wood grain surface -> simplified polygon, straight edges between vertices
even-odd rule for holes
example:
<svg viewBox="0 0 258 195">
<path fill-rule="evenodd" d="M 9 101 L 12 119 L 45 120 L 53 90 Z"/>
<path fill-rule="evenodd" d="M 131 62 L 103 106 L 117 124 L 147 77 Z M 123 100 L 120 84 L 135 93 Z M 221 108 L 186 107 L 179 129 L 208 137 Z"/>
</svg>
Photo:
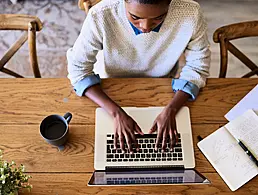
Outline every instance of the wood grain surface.
<svg viewBox="0 0 258 195">
<path fill-rule="evenodd" d="M 63 172 L 67 173 L 72 172 L 92 172 L 94 169 L 93 165 L 94 159 L 94 139 L 95 133 L 93 125 L 70 125 L 69 135 L 69 139 L 65 147 L 65 151 L 59 152 L 57 148 L 44 141 L 39 132 L 39 126 L 35 125 L 0 125 L 0 131 L 2 136 L 0 136 L 0 149 L 4 150 L 5 159 L 10 161 L 13 160 L 19 164 L 21 163 L 25 164 L 28 172 Z M 194 147 L 196 162 L 196 169 L 200 172 L 213 172 L 214 170 L 210 164 L 205 158 L 195 144 Z M 194 143 L 196 143 L 197 143 L 197 136 L 201 134 L 204 138 L 213 131 L 219 128 L 220 124 L 204 125 L 194 125 L 192 127 Z"/>
<path fill-rule="evenodd" d="M 207 173 L 202 174 L 209 179 L 212 183 L 208 185 L 166 185 L 146 186 L 136 187 L 138 186 L 115 187 L 88 187 L 87 184 L 92 174 L 31 174 L 32 176 L 31 184 L 34 186 L 31 193 L 21 193 L 21 195 L 44 195 L 48 194 L 55 195 L 89 195 L 87 194 L 96 195 L 158 195 L 162 194 L 179 195 L 221 195 L 238 194 L 242 195 L 253 194 L 258 194 L 258 178 L 255 178 L 250 182 L 245 185 L 239 190 L 232 192 L 223 181 L 216 173 Z"/>
<path fill-rule="evenodd" d="M 87 98 L 83 97 L 78 97 L 73 91 L 68 79 L 0 79 L 0 149 L 4 150 L 4 158 L 7 160 L 14 160 L 18 164 L 22 163 L 26 166 L 27 170 L 33 177 L 31 181 L 33 188 L 32 194 L 60 194 L 64 195 L 91 194 L 201 194 L 230 194 L 232 193 L 210 164 L 196 146 L 198 134 L 205 137 L 227 122 L 223 116 L 258 83 L 258 79 L 247 79 L 208 79 L 207 86 L 202 89 L 196 101 L 186 103 L 190 107 L 196 165 L 196 170 L 205 175 L 213 183 L 209 185 L 150 186 L 146 187 L 87 187 L 87 183 L 94 169 L 93 165 L 94 159 L 95 110 L 97 106 Z M 102 86 L 107 94 L 121 106 L 165 106 L 173 96 L 170 79 L 102 79 Z M 50 145 L 44 141 L 39 132 L 39 126 L 44 117 L 51 114 L 58 114 L 62 115 L 69 111 L 74 115 L 70 125 L 69 139 L 64 151 L 59 152 L 57 148 Z M 258 194 L 258 184 L 257 177 L 239 189 L 233 194 Z"/>
<path fill-rule="evenodd" d="M 71 124 L 85 124 L 94 125 L 95 110 L 97 105 L 85 97 L 77 97 L 67 79 L 0 79 L 0 124 L 39 124 L 42 119 L 46 116 L 54 113 L 63 114 L 68 111 L 72 113 L 74 117 Z M 193 124 L 215 124 L 226 123 L 226 119 L 223 116 L 242 98 L 258 83 L 258 79 L 241 79 L 236 78 L 232 79 L 208 79 L 208 83 L 206 87 L 202 89 L 196 101 L 187 103 L 191 113 L 191 120 Z M 146 79 L 102 79 L 102 85 L 106 93 L 121 106 L 135 106 L 139 107 L 154 106 L 165 106 L 173 96 L 171 88 L 171 79 L 160 79 L 148 78 Z"/>
</svg>

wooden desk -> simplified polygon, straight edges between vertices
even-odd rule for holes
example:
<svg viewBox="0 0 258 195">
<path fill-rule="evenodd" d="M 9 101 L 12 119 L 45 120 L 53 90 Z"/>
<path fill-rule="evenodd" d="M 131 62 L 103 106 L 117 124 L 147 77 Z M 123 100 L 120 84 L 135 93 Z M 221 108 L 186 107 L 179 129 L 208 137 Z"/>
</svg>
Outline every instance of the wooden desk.
<svg viewBox="0 0 258 195">
<path fill-rule="evenodd" d="M 227 122 L 223 116 L 258 83 L 258 79 L 209 79 L 207 85 L 201 92 L 198 98 L 195 102 L 190 102 L 186 104 L 190 108 L 196 161 L 196 169 L 208 178 L 213 183 L 210 185 L 191 185 L 169 186 L 134 187 L 87 187 L 87 183 L 94 169 L 93 165 L 94 149 L 94 120 L 96 105 L 86 98 L 77 97 L 73 91 L 67 79 L 0 79 L 0 149 L 4 150 L 4 158 L 8 160 L 15 160 L 18 164 L 22 163 L 27 167 L 27 171 L 34 177 L 29 181 L 33 185 L 32 194 L 43 195 L 47 194 L 72 195 L 99 194 L 194 194 L 228 194 L 232 193 L 210 164 L 200 152 L 196 145 L 197 141 L 197 135 L 206 136 Z M 171 89 L 171 79 L 104 79 L 102 85 L 107 94 L 121 106 L 165 106 L 173 96 Z M 39 130 L 39 125 L 42 119 L 46 116 L 54 113 L 62 115 L 68 111 L 73 114 L 73 118 L 70 124 L 70 135 L 69 140 L 64 151 L 60 152 L 54 147 L 48 144 L 40 137 Z M 258 177 L 254 179 L 233 194 L 258 194 Z"/>
</svg>

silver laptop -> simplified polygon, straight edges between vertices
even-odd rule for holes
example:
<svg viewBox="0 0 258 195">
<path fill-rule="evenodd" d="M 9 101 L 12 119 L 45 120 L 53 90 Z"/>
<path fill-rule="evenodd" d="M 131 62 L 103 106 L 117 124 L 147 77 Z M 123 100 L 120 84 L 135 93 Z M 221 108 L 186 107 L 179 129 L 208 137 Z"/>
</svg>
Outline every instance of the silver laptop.
<svg viewBox="0 0 258 195">
<path fill-rule="evenodd" d="M 122 107 L 137 123 L 145 134 L 144 136 L 136 134 L 137 140 L 140 150 L 130 154 L 129 152 L 123 153 L 121 149 L 114 150 L 114 123 L 112 118 L 103 108 L 96 108 L 95 145 L 94 166 L 95 170 L 88 184 L 89 185 L 138 185 L 143 184 L 147 185 L 160 184 L 205 184 L 210 183 L 208 180 L 194 169 L 195 165 L 192 134 L 189 107 L 182 107 L 176 116 L 176 123 L 179 136 L 178 144 L 170 152 L 170 144 L 168 140 L 166 148 L 163 154 L 160 147 L 158 151 L 154 151 L 157 134 L 148 134 L 153 122 L 164 107 L 147 107 L 143 108 L 133 107 Z"/>
</svg>

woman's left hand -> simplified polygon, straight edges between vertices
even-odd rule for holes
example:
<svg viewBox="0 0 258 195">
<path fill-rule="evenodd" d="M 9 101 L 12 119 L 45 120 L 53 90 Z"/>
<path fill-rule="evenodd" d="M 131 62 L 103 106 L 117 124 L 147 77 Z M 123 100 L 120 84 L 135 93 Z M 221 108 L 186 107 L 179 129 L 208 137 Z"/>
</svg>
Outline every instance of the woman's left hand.
<svg viewBox="0 0 258 195">
<path fill-rule="evenodd" d="M 163 109 L 163 110 L 157 117 L 155 120 L 153 125 L 149 132 L 150 133 L 157 131 L 157 137 L 156 141 L 155 150 L 159 149 L 158 148 L 159 143 L 163 142 L 162 143 L 162 151 L 164 152 L 167 147 L 167 141 L 169 138 L 170 148 L 172 151 L 175 144 L 177 144 L 178 139 L 178 135 L 176 127 L 176 122 L 175 118 L 176 114 L 176 109 L 170 106 L 168 106 Z"/>
</svg>

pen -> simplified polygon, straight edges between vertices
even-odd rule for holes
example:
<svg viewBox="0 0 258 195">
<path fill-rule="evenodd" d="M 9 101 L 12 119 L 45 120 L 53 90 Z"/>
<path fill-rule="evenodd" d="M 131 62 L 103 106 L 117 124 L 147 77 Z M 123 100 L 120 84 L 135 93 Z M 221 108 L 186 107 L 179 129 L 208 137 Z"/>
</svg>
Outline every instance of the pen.
<svg viewBox="0 0 258 195">
<path fill-rule="evenodd" d="M 256 165 L 258 168 L 258 161 L 255 157 L 248 149 L 244 144 L 244 143 L 237 139 L 238 143 L 245 152 L 249 157 Z"/>
</svg>

